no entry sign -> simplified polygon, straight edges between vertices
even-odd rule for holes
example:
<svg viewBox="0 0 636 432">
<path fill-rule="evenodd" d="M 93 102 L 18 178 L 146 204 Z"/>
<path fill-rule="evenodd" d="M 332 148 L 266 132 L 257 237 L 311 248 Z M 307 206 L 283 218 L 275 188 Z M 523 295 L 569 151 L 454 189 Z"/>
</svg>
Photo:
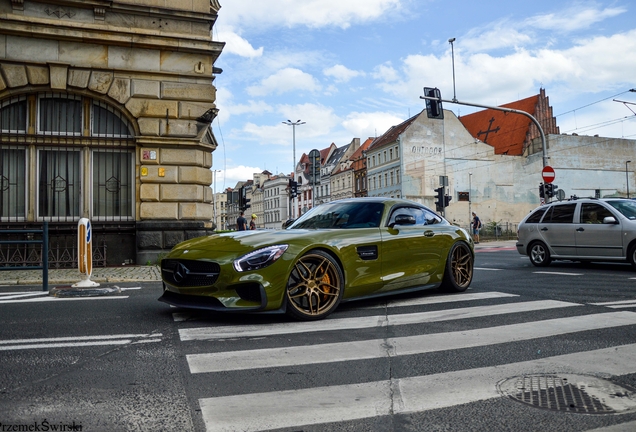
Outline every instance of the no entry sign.
<svg viewBox="0 0 636 432">
<path fill-rule="evenodd" d="M 554 169 L 550 166 L 545 166 L 542 171 L 542 177 L 544 182 L 547 183 L 551 183 L 554 181 L 555 177 L 555 173 Z"/>
</svg>

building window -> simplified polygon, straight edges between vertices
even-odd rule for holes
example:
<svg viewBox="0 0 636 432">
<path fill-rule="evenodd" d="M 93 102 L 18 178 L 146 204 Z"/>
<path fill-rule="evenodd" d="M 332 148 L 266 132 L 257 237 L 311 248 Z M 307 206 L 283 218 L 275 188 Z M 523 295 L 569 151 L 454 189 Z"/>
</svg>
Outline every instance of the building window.
<svg viewBox="0 0 636 432">
<path fill-rule="evenodd" d="M 20 97 L 16 98 L 13 98 L 6 101 L 0 105 L 0 131 L 4 133 L 25 133 L 27 128 L 26 124 L 27 120 L 27 102 L 25 97 Z"/>
<path fill-rule="evenodd" d="M 69 222 L 78 220 L 86 206 L 89 210 L 87 217 L 105 220 L 134 220 L 135 198 L 135 145 L 133 140 L 134 132 L 132 124 L 115 109 L 104 103 L 80 96 L 50 92 L 11 98 L 0 103 L 0 128 L 3 134 L 15 134 L 14 141 L 0 140 L 0 221 L 25 220 L 27 214 L 32 212 L 37 220 L 47 219 Z M 30 174 L 35 176 L 35 186 L 29 191 L 26 184 Z M 85 137 L 108 137 L 108 140 L 89 140 Z M 26 151 L 27 145 L 34 147 L 34 152 Z"/>
<path fill-rule="evenodd" d="M 62 219 L 73 220 L 79 216 L 80 202 L 80 151 L 72 151 L 40 150 L 39 154 L 38 173 L 38 216 L 43 217 L 57 217 Z"/>
<path fill-rule="evenodd" d="M 26 213 L 26 160 L 25 151 L 21 149 L 9 149 L 0 149 L 0 217 L 9 219 L 24 220 Z"/>
<path fill-rule="evenodd" d="M 67 135 L 81 135 L 82 131 L 82 107 L 81 98 L 68 95 L 61 97 L 61 95 L 47 94 L 39 98 L 38 119 L 38 132 L 42 134 Z"/>
<path fill-rule="evenodd" d="M 393 160 L 393 149 L 390 149 L 389 153 L 390 157 L 390 160 Z"/>
</svg>

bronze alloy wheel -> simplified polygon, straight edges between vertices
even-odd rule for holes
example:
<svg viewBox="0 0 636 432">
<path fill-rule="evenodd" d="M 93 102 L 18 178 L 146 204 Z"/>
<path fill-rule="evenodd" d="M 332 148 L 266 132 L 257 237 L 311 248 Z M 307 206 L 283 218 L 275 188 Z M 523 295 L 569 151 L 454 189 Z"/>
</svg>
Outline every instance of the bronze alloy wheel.
<svg viewBox="0 0 636 432">
<path fill-rule="evenodd" d="M 286 290 L 287 304 L 287 311 L 293 318 L 304 320 L 317 320 L 325 317 L 333 311 L 338 305 L 342 296 L 343 284 L 344 277 L 340 268 L 333 258 L 328 254 L 322 251 L 312 251 L 298 259 L 293 268 L 288 281 Z"/>
<path fill-rule="evenodd" d="M 442 288 L 447 291 L 454 292 L 462 292 L 466 290 L 472 281 L 474 265 L 474 257 L 468 245 L 462 241 L 454 244 L 449 253 L 446 266 Z"/>
</svg>

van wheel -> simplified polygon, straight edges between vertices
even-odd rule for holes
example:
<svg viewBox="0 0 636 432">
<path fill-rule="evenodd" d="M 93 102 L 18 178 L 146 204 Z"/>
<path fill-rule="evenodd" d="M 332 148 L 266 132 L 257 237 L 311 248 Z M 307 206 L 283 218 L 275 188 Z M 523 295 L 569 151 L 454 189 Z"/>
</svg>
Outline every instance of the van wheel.
<svg viewBox="0 0 636 432">
<path fill-rule="evenodd" d="M 531 263 L 535 266 L 539 267 L 543 267 L 548 266 L 551 262 L 550 252 L 545 244 L 541 242 L 535 242 L 530 245 L 529 252 L 529 256 Z"/>
</svg>

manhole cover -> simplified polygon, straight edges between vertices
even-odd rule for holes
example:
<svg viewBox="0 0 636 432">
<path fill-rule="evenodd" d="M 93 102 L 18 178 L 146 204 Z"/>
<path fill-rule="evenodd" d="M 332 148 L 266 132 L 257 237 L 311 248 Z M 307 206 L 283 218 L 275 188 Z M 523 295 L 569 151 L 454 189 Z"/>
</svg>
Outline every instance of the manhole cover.
<svg viewBox="0 0 636 432">
<path fill-rule="evenodd" d="M 603 379 L 581 375 L 531 375 L 509 378 L 498 383 L 497 388 L 501 394 L 523 403 L 540 408 L 561 411 L 592 414 L 613 414 L 636 410 L 636 392 Z"/>
</svg>

